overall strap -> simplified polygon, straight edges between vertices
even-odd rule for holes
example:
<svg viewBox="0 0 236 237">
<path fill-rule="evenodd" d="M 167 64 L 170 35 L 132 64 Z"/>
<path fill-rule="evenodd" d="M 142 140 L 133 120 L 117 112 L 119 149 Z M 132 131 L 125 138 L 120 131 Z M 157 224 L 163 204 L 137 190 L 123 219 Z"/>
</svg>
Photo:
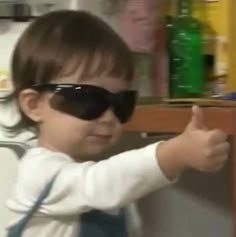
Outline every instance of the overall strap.
<svg viewBox="0 0 236 237">
<path fill-rule="evenodd" d="M 58 175 L 60 171 L 58 171 L 53 177 L 50 181 L 45 187 L 34 204 L 26 214 L 23 218 L 14 225 L 8 228 L 8 232 L 7 237 L 21 237 L 24 230 L 27 224 L 32 217 L 33 215 L 38 209 L 42 203 L 44 199 L 48 196 L 51 190 L 55 180 Z"/>
</svg>

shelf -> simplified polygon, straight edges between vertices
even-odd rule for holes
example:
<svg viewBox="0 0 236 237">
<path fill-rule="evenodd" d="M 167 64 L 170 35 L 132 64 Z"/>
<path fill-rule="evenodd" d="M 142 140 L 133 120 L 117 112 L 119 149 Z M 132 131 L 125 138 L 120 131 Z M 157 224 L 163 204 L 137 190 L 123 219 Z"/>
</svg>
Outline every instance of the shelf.
<svg viewBox="0 0 236 237">
<path fill-rule="evenodd" d="M 236 101 L 232 100 L 227 100 L 212 98 L 180 98 L 176 99 L 168 98 L 162 98 L 153 96 L 147 97 L 142 97 L 138 99 L 138 105 L 154 105 L 168 107 L 188 107 L 193 105 L 196 104 L 200 106 L 207 107 L 235 107 L 236 109 Z"/>
<path fill-rule="evenodd" d="M 171 106 L 157 105 L 153 104 L 149 105 L 138 105 L 132 118 L 131 121 L 126 124 L 125 129 L 126 131 L 143 132 L 166 133 L 179 133 L 183 131 L 191 118 L 191 106 L 179 107 Z M 230 135 L 236 133 L 236 107 L 204 107 L 203 109 L 206 120 L 206 123 L 209 128 L 217 128 L 223 130 Z"/>
</svg>

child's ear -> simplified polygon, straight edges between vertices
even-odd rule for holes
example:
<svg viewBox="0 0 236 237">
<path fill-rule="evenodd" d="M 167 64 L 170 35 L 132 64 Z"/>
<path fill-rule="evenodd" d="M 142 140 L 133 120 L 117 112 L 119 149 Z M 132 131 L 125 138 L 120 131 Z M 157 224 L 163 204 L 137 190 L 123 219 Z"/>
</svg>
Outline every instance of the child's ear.
<svg viewBox="0 0 236 237">
<path fill-rule="evenodd" d="M 35 122 L 40 122 L 42 118 L 41 116 L 43 112 L 42 107 L 41 99 L 41 95 L 36 91 L 31 89 L 26 89 L 22 91 L 19 96 L 19 104 L 20 108 L 25 115 Z"/>
</svg>

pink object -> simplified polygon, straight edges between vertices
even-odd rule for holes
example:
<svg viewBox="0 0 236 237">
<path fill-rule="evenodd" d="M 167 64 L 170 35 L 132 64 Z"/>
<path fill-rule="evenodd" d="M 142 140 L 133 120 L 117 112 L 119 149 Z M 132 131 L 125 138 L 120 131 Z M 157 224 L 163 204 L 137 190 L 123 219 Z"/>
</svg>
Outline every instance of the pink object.
<svg viewBox="0 0 236 237">
<path fill-rule="evenodd" d="M 156 37 L 157 40 L 155 49 L 154 54 L 154 65 L 155 65 L 153 69 L 153 82 L 152 84 L 153 94 L 162 97 L 169 97 L 169 63 L 168 59 L 167 42 L 167 30 L 165 26 L 164 21 L 162 26 L 157 32 Z"/>
<path fill-rule="evenodd" d="M 121 30 L 122 36 L 132 51 L 139 53 L 146 53 L 152 57 L 153 61 L 151 71 L 151 75 L 147 72 L 146 77 L 148 81 L 140 82 L 139 90 L 142 91 L 144 87 L 147 83 L 150 83 L 150 95 L 157 95 L 163 97 L 168 97 L 169 90 L 168 79 L 168 70 L 169 72 L 168 64 L 167 37 L 166 25 L 165 18 L 165 12 L 169 0 L 127 0 L 126 5 L 121 15 Z"/>
<path fill-rule="evenodd" d="M 156 36 L 155 32 L 157 27 L 157 19 L 158 11 L 157 9 L 159 4 L 159 0 L 128 0 L 124 10 L 121 16 L 122 32 L 122 36 L 129 46 L 132 51 L 139 52 L 148 53 L 152 51 L 155 47 L 156 40 Z"/>
</svg>

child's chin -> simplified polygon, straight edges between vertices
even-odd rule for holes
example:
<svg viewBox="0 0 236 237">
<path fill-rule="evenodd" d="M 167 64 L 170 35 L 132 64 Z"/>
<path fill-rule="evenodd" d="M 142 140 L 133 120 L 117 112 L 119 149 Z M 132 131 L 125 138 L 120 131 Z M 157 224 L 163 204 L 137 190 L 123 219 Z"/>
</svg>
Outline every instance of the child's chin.
<svg viewBox="0 0 236 237">
<path fill-rule="evenodd" d="M 91 148 L 87 153 L 86 155 L 88 160 L 98 161 L 103 160 L 108 158 L 109 156 L 106 155 L 106 152 L 110 150 L 109 149 L 113 146 L 111 145 L 107 146 L 103 146 L 91 147 Z"/>
</svg>

